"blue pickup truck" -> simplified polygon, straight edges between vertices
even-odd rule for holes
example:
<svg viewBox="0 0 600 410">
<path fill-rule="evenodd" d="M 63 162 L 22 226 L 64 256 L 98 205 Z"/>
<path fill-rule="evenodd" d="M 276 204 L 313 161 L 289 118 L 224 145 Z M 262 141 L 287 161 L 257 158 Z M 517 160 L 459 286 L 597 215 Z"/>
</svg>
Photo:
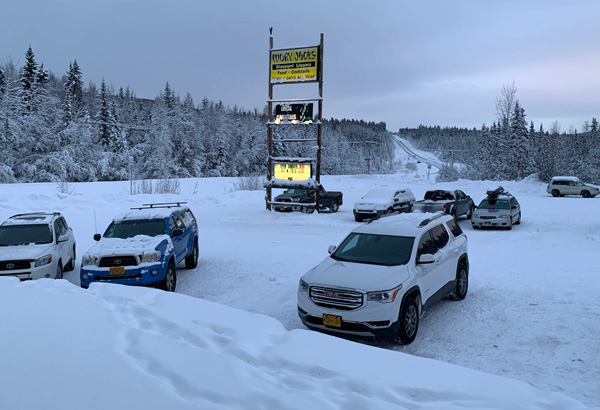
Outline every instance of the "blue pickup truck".
<svg viewBox="0 0 600 410">
<path fill-rule="evenodd" d="M 197 266 L 199 253 L 198 242 L 198 228 L 194 215 L 184 202 L 169 203 L 145 204 L 115 217 L 103 235 L 95 234 L 94 239 L 98 242 L 83 255 L 80 273 L 81 286 L 87 289 L 92 282 L 107 282 L 131 285 L 156 285 L 161 289 L 174 292 L 176 285 L 176 266 L 185 261 L 186 268 L 192 269 Z"/>
</svg>

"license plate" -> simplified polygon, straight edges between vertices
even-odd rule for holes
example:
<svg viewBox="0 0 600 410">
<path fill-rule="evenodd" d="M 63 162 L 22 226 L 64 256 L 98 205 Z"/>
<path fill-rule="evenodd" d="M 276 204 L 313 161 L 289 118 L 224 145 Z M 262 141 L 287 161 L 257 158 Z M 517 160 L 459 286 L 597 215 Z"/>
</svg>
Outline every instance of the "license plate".
<svg viewBox="0 0 600 410">
<path fill-rule="evenodd" d="M 118 266 L 120 267 L 110 267 L 109 271 L 110 275 L 120 275 L 124 274 L 125 270 L 126 269 L 122 266 Z"/>
<path fill-rule="evenodd" d="M 491 225 L 491 222 L 486 222 L 488 221 L 484 222 L 484 225 Z"/>
<path fill-rule="evenodd" d="M 326 326 L 341 328 L 341 316 L 331 315 L 327 314 L 323 314 L 323 324 Z"/>
</svg>

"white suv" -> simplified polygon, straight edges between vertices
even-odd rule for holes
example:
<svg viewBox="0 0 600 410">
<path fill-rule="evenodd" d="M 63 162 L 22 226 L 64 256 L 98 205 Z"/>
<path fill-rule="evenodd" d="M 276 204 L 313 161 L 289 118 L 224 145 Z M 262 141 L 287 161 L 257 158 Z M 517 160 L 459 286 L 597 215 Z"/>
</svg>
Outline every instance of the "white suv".
<svg viewBox="0 0 600 410">
<path fill-rule="evenodd" d="M 364 224 L 352 231 L 338 247 L 329 246 L 330 255 L 300 279 L 298 293 L 298 315 L 307 327 L 321 331 L 358 337 L 396 339 L 405 344 L 411 343 L 416 338 L 421 312 L 447 295 L 456 300 L 464 300 L 468 289 L 468 271 L 467 238 L 451 215 L 438 214 L 407 213 L 388 217 Z"/>
<path fill-rule="evenodd" d="M 64 271 L 70 271 L 74 269 L 76 258 L 76 246 L 73 232 L 62 215 L 58 212 L 47 213 L 41 212 L 14 215 L 7 219 L 0 227 L 0 276 L 11 276 L 18 277 L 21 281 L 42 278 L 52 278 L 61 279 Z"/>
</svg>

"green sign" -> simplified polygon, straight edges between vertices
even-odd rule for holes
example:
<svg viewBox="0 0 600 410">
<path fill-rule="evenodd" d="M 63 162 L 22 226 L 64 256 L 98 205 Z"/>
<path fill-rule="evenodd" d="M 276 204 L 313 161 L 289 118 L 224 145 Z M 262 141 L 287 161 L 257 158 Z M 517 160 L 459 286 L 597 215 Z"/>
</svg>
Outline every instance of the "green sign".
<svg viewBox="0 0 600 410">
<path fill-rule="evenodd" d="M 369 161 L 372 159 L 370 157 L 366 157 L 365 160 L 365 161 Z"/>
</svg>

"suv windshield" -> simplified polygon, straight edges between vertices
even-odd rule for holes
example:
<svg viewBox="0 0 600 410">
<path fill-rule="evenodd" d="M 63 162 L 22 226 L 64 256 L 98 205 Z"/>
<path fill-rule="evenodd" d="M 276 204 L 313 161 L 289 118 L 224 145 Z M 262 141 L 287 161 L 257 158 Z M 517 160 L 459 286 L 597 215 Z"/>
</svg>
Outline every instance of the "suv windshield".
<svg viewBox="0 0 600 410">
<path fill-rule="evenodd" d="M 34 225 L 24 225 L 0 226 L 0 246 L 21 245 L 25 245 L 33 243 L 38 244 L 47 244 L 52 242 L 52 234 L 49 225 L 45 224 L 38 224 Z"/>
<path fill-rule="evenodd" d="M 509 202 L 507 199 L 485 199 L 479 204 L 479 208 L 484 209 L 510 209 Z"/>
<path fill-rule="evenodd" d="M 415 237 L 409 237 L 356 233 L 351 233 L 331 256 L 334 259 L 342 261 L 371 264 L 390 266 L 402 265 L 409 262 Z"/>
<path fill-rule="evenodd" d="M 124 239 L 140 235 L 154 236 L 166 234 L 166 225 L 164 219 L 157 219 L 153 220 L 139 220 L 117 221 L 112 223 L 108 228 L 104 235 L 107 238 L 120 238 Z"/>
</svg>

